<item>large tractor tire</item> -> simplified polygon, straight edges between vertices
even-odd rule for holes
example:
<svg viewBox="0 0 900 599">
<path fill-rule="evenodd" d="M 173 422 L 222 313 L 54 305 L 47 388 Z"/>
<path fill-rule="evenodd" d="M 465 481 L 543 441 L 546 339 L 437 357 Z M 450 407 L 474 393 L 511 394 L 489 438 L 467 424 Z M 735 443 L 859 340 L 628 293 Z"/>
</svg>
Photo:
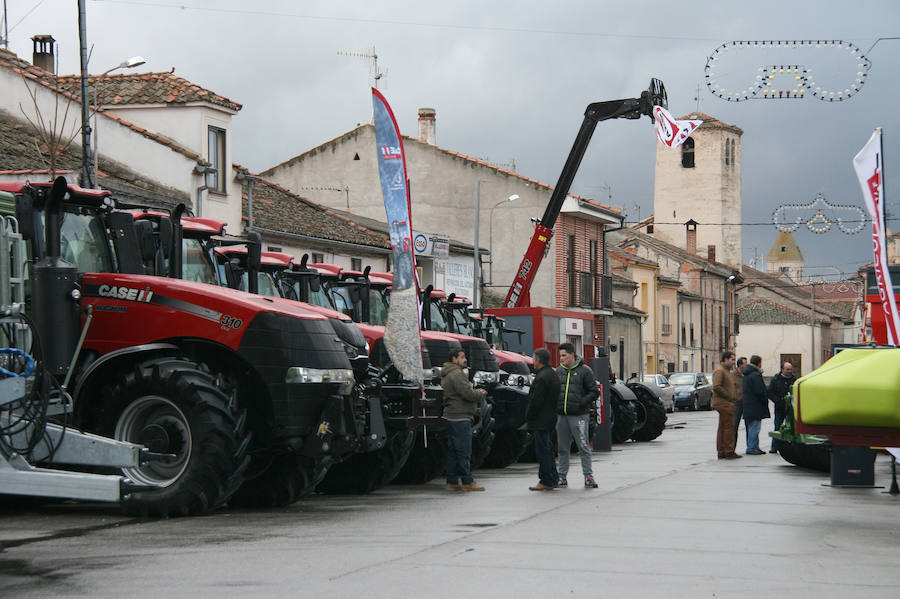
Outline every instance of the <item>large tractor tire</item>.
<svg viewBox="0 0 900 599">
<path fill-rule="evenodd" d="M 783 459 L 796 466 L 815 470 L 826 473 L 830 473 L 831 459 L 831 444 L 827 443 L 813 444 L 807 444 L 796 442 L 787 442 L 779 439 L 778 444 L 778 450 Z"/>
<path fill-rule="evenodd" d="M 231 498 L 228 504 L 233 508 L 263 508 L 282 507 L 292 504 L 313 492 L 318 477 L 319 481 L 326 473 L 319 469 L 311 458 L 291 453 L 264 453 L 253 456 L 244 482 Z"/>
<path fill-rule="evenodd" d="M 635 441 L 643 442 L 650 441 L 660 436 L 665 429 L 667 418 L 664 406 L 652 390 L 640 383 L 628 383 L 628 387 L 636 395 L 636 400 L 633 404 L 636 416 L 635 429 L 630 438 Z"/>
<path fill-rule="evenodd" d="M 624 400 L 615 393 L 611 393 L 610 401 L 612 409 L 612 417 L 611 438 L 612 442 L 617 444 L 627 442 L 634 431 L 636 419 L 635 411 L 632 402 Z"/>
<path fill-rule="evenodd" d="M 367 494 L 380 488 L 394 479 L 406 463 L 414 446 L 415 432 L 408 430 L 395 432 L 389 436 L 385 447 L 375 451 L 354 455 L 347 460 L 330 468 L 322 481 L 316 488 L 317 492 L 328 494 Z"/>
<path fill-rule="evenodd" d="M 529 444 L 533 446 L 531 434 L 525 431 L 513 430 L 504 430 L 496 433 L 489 453 L 480 466 L 484 468 L 504 468 L 516 462 L 525 451 Z"/>
<path fill-rule="evenodd" d="M 406 462 L 392 482 L 396 484 L 423 484 L 444 473 L 447 451 L 447 439 L 445 431 L 427 433 L 427 444 L 424 431 L 419 430 L 415 432 L 415 439 L 412 450 Z"/>
<path fill-rule="evenodd" d="M 495 437 L 494 429 L 495 421 L 492 415 L 493 405 L 486 401 L 482 401 L 480 411 L 473 428 L 472 450 L 471 461 L 471 471 L 481 467 L 491 450 Z"/>
<path fill-rule="evenodd" d="M 153 490 L 133 492 L 122 500 L 123 509 L 128 513 L 146 516 L 189 516 L 207 513 L 223 505 L 240 485 L 248 461 L 245 454 L 248 440 L 244 431 L 244 418 L 231 398 L 218 386 L 215 378 L 204 372 L 197 363 L 177 357 L 156 357 L 142 361 L 115 377 L 113 384 L 102 389 L 103 403 L 88 416 L 98 425 L 101 434 L 120 440 L 144 445 L 153 452 L 176 455 L 173 459 L 151 461 L 138 467 L 122 469 L 123 474 L 137 484 L 158 486 Z"/>
</svg>

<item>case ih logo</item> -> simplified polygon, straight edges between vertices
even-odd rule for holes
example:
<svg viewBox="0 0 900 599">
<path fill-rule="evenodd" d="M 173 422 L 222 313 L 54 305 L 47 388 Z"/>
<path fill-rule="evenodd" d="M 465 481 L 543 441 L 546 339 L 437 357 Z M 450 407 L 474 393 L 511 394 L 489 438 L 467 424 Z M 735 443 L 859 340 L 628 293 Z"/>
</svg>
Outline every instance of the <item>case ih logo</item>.
<svg viewBox="0 0 900 599">
<path fill-rule="evenodd" d="M 401 159 L 401 148 L 397 146 L 384 145 L 381 147 L 382 157 L 385 159 Z"/>
<path fill-rule="evenodd" d="M 146 303 L 150 303 L 153 293 L 149 288 L 143 289 L 131 288 L 122 286 L 120 287 L 103 284 L 99 286 L 97 293 L 102 297 L 106 297 L 116 299 Z"/>
</svg>

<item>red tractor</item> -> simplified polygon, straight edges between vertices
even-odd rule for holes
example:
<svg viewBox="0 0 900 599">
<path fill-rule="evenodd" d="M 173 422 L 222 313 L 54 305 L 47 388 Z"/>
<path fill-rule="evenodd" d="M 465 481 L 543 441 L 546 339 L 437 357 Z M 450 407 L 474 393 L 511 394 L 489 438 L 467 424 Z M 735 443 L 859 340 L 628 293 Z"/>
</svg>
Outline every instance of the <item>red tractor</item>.
<svg viewBox="0 0 900 599">
<path fill-rule="evenodd" d="M 493 405 L 494 429 L 495 437 L 491 451 L 484 461 L 485 466 L 502 468 L 516 462 L 530 444 L 532 436 L 521 428 L 525 425 L 533 360 L 529 357 L 489 346 L 480 320 L 473 319 L 469 312 L 471 304 L 467 299 L 443 291 L 428 288 L 424 296 L 423 309 L 423 328 L 439 331 L 456 336 L 464 346 L 471 346 L 472 353 L 490 352 L 492 360 L 485 359 L 485 364 L 496 360 L 498 368 L 486 366 L 483 372 L 475 372 L 473 376 L 489 391 L 489 399 Z"/>
<path fill-rule="evenodd" d="M 315 480 L 317 491 L 341 493 L 368 493 L 389 482 L 404 464 L 412 447 L 413 435 L 400 414 L 394 414 L 390 424 L 400 419 L 402 426 L 391 426 L 389 432 L 385 428 L 386 416 L 382 396 L 383 382 L 369 364 L 366 338 L 349 317 L 336 311 L 304 302 L 303 308 L 328 318 L 342 343 L 353 368 L 354 380 L 352 412 L 347 425 L 355 429 L 361 442 L 356 451 L 340 460 L 333 460 L 327 473 Z M 183 234 L 183 278 L 195 277 L 204 272 L 204 278 L 215 278 L 218 284 L 267 297 L 267 302 L 296 308 L 298 302 L 282 298 L 273 275 L 290 264 L 291 256 L 278 252 L 260 252 L 260 244 L 255 232 L 244 238 L 225 236 L 223 221 L 185 217 L 180 219 Z M 135 211 L 135 224 L 154 231 L 167 220 L 161 214 L 150 211 Z"/>
<path fill-rule="evenodd" d="M 390 293 L 393 280 L 392 274 L 350 271 L 333 264 L 307 264 L 304 258 L 300 264 L 282 272 L 279 279 L 285 292 L 315 303 L 325 303 L 352 316 L 360 325 L 370 342 L 372 363 L 388 372 L 399 382 L 400 375 L 391 365 L 383 340 Z M 440 365 L 447 361 L 452 349 L 465 349 L 473 382 L 478 386 L 488 386 L 483 377 L 499 371 L 496 361 L 490 353 L 490 349 L 482 340 L 440 332 L 422 330 L 423 365 L 426 375 L 425 397 L 419 399 L 413 409 L 433 419 L 438 419 L 438 423 L 417 428 L 416 444 L 407 464 L 394 482 L 422 483 L 442 473 L 446 448 L 444 421 L 440 419 L 442 395 L 439 374 Z M 492 415 L 493 405 L 489 399 L 482 406 L 474 426 L 472 465 L 477 468 L 485 462 L 493 447 L 495 421 Z"/>
<path fill-rule="evenodd" d="M 58 257 L 58 269 L 34 274 L 55 281 L 53 294 L 66 298 L 66 310 L 49 314 L 45 295 L 32 296 L 30 310 L 44 323 L 41 338 L 50 339 L 47 362 L 58 379 L 68 382 L 74 408 L 69 425 L 144 446 L 167 457 L 126 471 L 129 478 L 152 489 L 129 494 L 122 502 L 128 512 L 156 515 L 199 515 L 224 504 L 266 506 L 289 504 L 311 490 L 331 464 L 357 452 L 363 443 L 355 423 L 354 372 L 346 348 L 332 321 L 316 312 L 202 282 L 179 280 L 183 250 L 178 219 L 161 219 L 156 229 L 136 223 L 133 213 L 118 211 L 110 192 L 81 189 L 60 178 L 53 184 L 3 183 L 0 188 L 16 195 L 18 221 L 36 262 L 46 255 Z"/>
</svg>

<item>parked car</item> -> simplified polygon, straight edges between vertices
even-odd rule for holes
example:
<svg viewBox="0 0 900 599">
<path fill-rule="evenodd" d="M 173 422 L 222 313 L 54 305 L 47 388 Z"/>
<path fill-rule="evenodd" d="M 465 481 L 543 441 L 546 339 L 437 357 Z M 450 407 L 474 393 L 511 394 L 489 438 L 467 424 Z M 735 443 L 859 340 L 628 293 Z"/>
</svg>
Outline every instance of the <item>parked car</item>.
<svg viewBox="0 0 900 599">
<path fill-rule="evenodd" d="M 687 408 L 693 410 L 712 410 L 712 386 L 710 381 L 703 372 L 687 372 L 685 373 L 672 373 L 667 380 L 674 389 L 674 396 L 675 408 Z"/>
<path fill-rule="evenodd" d="M 665 375 L 661 374 L 647 374 L 642 377 L 642 382 L 653 387 L 664 406 L 667 413 L 674 412 L 675 408 L 674 396 L 675 392 L 674 388 L 669 382 Z"/>
</svg>

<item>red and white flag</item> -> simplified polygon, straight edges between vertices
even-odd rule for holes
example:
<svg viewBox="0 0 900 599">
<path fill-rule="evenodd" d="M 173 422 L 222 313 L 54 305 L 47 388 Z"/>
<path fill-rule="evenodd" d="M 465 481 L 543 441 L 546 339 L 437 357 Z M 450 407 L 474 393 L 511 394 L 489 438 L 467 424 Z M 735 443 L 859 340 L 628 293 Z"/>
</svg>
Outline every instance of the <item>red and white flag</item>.
<svg viewBox="0 0 900 599">
<path fill-rule="evenodd" d="M 655 129 L 658 139 L 669 148 L 675 148 L 682 144 L 691 134 L 695 130 L 702 124 L 703 120 L 677 120 L 664 108 L 660 106 L 654 106 L 653 110 L 653 114 L 655 125 Z"/>
<path fill-rule="evenodd" d="M 887 328 L 888 344 L 900 344 L 900 317 L 887 264 L 884 199 L 883 195 L 882 128 L 877 128 L 861 151 L 854 157 L 853 163 L 872 222 L 874 267 Z"/>
</svg>

